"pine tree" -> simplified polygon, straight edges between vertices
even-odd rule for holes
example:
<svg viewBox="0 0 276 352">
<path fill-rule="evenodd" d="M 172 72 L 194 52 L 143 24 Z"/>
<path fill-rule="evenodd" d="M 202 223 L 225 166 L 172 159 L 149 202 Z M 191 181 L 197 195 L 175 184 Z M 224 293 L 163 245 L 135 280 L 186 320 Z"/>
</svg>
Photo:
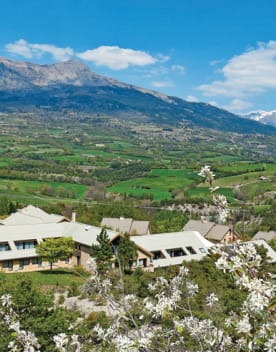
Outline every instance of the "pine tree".
<svg viewBox="0 0 276 352">
<path fill-rule="evenodd" d="M 97 270 L 100 275 L 102 275 L 106 273 L 110 268 L 113 260 L 113 253 L 109 238 L 105 229 L 102 229 L 99 235 L 97 235 L 97 240 L 98 244 L 93 244 L 91 248 L 91 254 L 94 259 L 95 259 L 97 266 Z"/>
<path fill-rule="evenodd" d="M 130 270 L 133 264 L 133 263 L 137 258 L 137 248 L 135 244 L 130 238 L 130 234 L 126 233 L 124 235 L 120 237 L 120 240 L 117 249 L 117 254 L 122 270 L 125 271 Z"/>
</svg>

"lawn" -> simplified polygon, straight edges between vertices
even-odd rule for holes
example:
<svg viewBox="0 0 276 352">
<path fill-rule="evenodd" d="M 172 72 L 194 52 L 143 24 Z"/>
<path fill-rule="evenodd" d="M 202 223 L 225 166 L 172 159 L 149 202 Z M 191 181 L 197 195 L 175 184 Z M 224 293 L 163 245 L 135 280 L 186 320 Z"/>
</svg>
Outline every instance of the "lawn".
<svg viewBox="0 0 276 352">
<path fill-rule="evenodd" d="M 59 288 L 67 287 L 75 283 L 81 285 L 90 274 L 85 272 L 80 274 L 76 271 L 67 269 L 54 269 L 52 272 L 48 270 L 24 273 L 17 273 L 3 274 L 6 280 L 13 282 L 17 281 L 23 276 L 30 278 L 35 285 L 42 286 L 56 286 L 54 287 Z"/>
</svg>

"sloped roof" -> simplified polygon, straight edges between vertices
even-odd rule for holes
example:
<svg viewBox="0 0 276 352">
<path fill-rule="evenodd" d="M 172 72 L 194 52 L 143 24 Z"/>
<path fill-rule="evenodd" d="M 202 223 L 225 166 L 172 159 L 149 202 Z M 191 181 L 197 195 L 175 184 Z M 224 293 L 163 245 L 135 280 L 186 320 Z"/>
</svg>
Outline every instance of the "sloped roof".
<svg viewBox="0 0 276 352">
<path fill-rule="evenodd" d="M 220 225 L 216 224 L 216 225 L 212 227 L 205 237 L 208 239 L 212 240 L 216 240 L 221 241 L 225 236 L 229 230 L 229 226 L 224 225 Z"/>
<path fill-rule="evenodd" d="M 266 241 L 262 239 L 258 239 L 258 240 L 251 241 L 255 244 L 259 246 L 263 246 L 267 249 L 267 253 L 268 261 L 272 263 L 276 263 L 276 253 L 273 249 Z"/>
<path fill-rule="evenodd" d="M 90 225 L 75 222 L 77 223 L 69 222 L 71 223 L 64 223 L 64 233 L 63 231 L 64 236 L 72 236 L 73 240 L 76 242 L 83 244 L 87 246 L 91 246 L 93 244 L 97 243 L 97 236 L 101 231 L 102 229 L 98 227 Z M 108 236 L 110 240 L 117 236 L 117 232 L 112 230 L 106 230 Z"/>
<path fill-rule="evenodd" d="M 130 234 L 138 234 L 140 235 L 147 234 L 149 230 L 149 221 L 141 221 L 133 220 L 130 231 Z"/>
<path fill-rule="evenodd" d="M 183 230 L 188 231 L 196 231 L 200 233 L 201 235 L 205 237 L 210 230 L 215 226 L 215 223 L 213 222 L 206 222 L 199 220 L 189 220 L 185 226 L 184 226 Z"/>
<path fill-rule="evenodd" d="M 149 226 L 149 222 L 147 221 L 142 221 L 134 220 L 131 218 L 103 218 L 101 224 L 102 227 L 106 227 L 122 233 L 128 233 L 132 234 L 143 235 L 148 233 Z"/>
<path fill-rule="evenodd" d="M 26 208 L 18 209 L 16 213 L 11 214 L 10 216 L 3 220 L 1 220 L 1 224 L 10 226 L 11 225 L 23 225 L 32 224 L 53 223 L 57 223 L 62 221 L 67 220 L 64 216 L 53 214 L 49 214 L 37 207 L 30 205 L 29 204 Z"/>
<path fill-rule="evenodd" d="M 16 240 L 39 239 L 51 237 L 60 237 L 64 235 L 64 225 L 67 223 L 49 223 L 47 224 L 36 224 L 18 225 L 0 226 L 0 242 L 4 242 L 8 240 L 11 241 Z"/>
<path fill-rule="evenodd" d="M 275 231 L 263 232 L 265 231 L 261 231 L 257 232 L 253 237 L 252 240 L 265 239 L 263 240 L 269 241 L 276 238 L 276 233 Z"/>
<path fill-rule="evenodd" d="M 140 236 L 136 236 L 130 237 L 136 244 L 150 252 L 161 251 L 161 252 L 165 258 L 157 259 L 153 259 L 153 263 L 154 267 L 166 267 L 170 265 L 175 265 L 180 264 L 184 261 L 188 260 L 200 260 L 203 256 L 207 254 L 208 250 L 213 244 L 200 235 L 198 232 L 192 231 L 184 231 L 180 232 L 166 233 L 157 234 Z M 176 249 L 177 248 L 182 248 L 186 255 L 174 257 L 171 257 L 167 251 L 171 249 Z M 192 247 L 197 254 L 191 254 L 187 249 L 187 247 Z"/>
</svg>

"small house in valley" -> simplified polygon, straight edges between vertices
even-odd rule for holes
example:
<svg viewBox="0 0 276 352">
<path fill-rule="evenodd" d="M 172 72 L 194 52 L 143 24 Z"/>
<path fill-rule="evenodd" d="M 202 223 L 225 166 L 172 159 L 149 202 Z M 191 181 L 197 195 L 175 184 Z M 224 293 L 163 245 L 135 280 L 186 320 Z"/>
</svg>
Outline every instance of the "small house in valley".
<svg viewBox="0 0 276 352">
<path fill-rule="evenodd" d="M 131 235 L 149 235 L 150 233 L 149 225 L 149 221 L 133 220 L 135 219 L 130 218 L 126 218 L 122 217 L 118 218 L 106 218 L 106 217 L 102 219 L 101 223 L 101 227 L 109 228 L 115 231 L 122 233 L 128 233 Z"/>
<path fill-rule="evenodd" d="M 215 243 L 221 243 L 225 244 L 234 242 L 238 239 L 238 235 L 237 234 L 230 226 L 224 225 L 220 225 L 213 222 L 209 222 L 204 219 L 200 220 L 189 220 L 187 224 L 184 226 L 183 230 L 186 231 L 194 231 L 199 232 L 202 236 L 211 241 Z"/>
<path fill-rule="evenodd" d="M 266 231 L 260 231 L 258 232 L 254 235 L 252 239 L 253 241 L 255 240 L 259 240 L 261 239 L 266 241 L 270 241 L 271 240 L 276 239 L 276 232 L 274 231 L 264 232 Z"/>
</svg>

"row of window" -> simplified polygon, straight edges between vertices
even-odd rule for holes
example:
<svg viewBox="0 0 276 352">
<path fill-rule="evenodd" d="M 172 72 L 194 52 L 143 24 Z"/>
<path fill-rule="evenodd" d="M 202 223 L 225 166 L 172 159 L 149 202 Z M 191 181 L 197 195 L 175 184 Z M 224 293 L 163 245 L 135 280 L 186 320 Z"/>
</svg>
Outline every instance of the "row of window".
<svg viewBox="0 0 276 352">
<path fill-rule="evenodd" d="M 17 249 L 17 250 L 30 249 L 35 248 L 37 241 L 35 240 L 29 240 L 27 241 L 16 241 L 14 242 Z M 11 250 L 11 249 L 8 242 L 3 242 L 1 243 L 0 244 L 0 251 L 7 251 Z"/>
<path fill-rule="evenodd" d="M 180 247 L 181 248 L 166 249 L 166 251 L 169 255 L 171 257 L 176 257 L 190 255 L 197 254 L 196 250 L 192 247 L 191 246 L 187 246 L 187 248 L 186 246 L 184 251 L 184 249 Z M 152 252 L 153 256 L 153 260 L 162 259 L 166 258 L 165 257 L 164 254 L 160 251 L 154 251 Z M 202 253 L 206 253 L 206 250 L 203 248 L 199 248 L 199 251 Z"/>
<path fill-rule="evenodd" d="M 15 245 L 18 250 L 26 249 L 30 249 L 35 248 L 35 247 L 37 243 L 37 241 L 35 240 L 31 240 L 27 241 L 19 241 L 15 242 Z"/>
<path fill-rule="evenodd" d="M 24 269 L 25 266 L 29 266 L 30 264 L 35 265 L 41 266 L 42 264 L 42 262 L 40 258 L 36 257 L 34 258 L 30 258 L 32 259 L 27 258 L 21 259 L 19 261 L 19 268 L 20 270 Z M 13 260 L 5 260 L 7 261 L 2 261 L 2 267 L 3 269 L 7 269 L 11 271 L 13 270 L 13 264 L 14 266 Z"/>
</svg>

